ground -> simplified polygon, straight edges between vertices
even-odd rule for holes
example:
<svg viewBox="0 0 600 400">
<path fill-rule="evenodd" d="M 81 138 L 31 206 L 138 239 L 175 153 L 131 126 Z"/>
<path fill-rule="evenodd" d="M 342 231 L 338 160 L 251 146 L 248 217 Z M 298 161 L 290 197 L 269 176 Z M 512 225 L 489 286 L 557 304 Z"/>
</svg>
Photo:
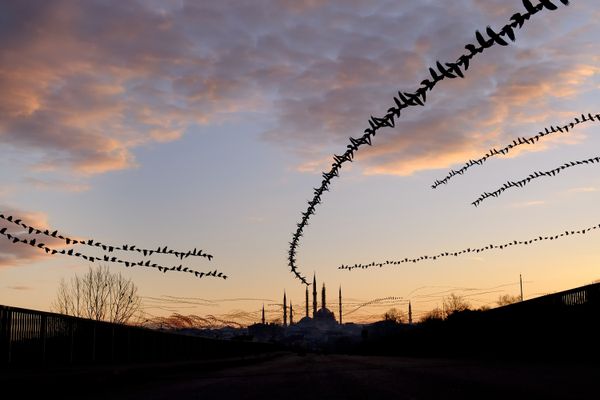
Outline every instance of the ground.
<svg viewBox="0 0 600 400">
<path fill-rule="evenodd" d="M 592 365 L 518 363 L 469 360 L 427 359 L 333 355 L 305 355 L 288 354 L 244 365 L 222 365 L 217 368 L 162 370 L 159 374 L 153 369 L 143 374 L 135 374 L 130 380 L 125 372 L 121 373 L 120 380 L 112 382 L 110 377 L 100 378 L 94 383 L 85 386 L 77 397 L 99 399 L 341 399 L 555 399 L 598 398 L 597 390 L 600 377 L 600 367 Z"/>
</svg>

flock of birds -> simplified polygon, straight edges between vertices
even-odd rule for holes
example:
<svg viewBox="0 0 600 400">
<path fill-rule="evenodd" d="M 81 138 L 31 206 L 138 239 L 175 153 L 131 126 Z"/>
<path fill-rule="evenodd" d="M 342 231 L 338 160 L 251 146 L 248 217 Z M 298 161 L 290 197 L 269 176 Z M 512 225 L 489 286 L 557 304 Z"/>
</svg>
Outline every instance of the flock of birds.
<svg viewBox="0 0 600 400">
<path fill-rule="evenodd" d="M 577 125 L 586 122 L 595 120 L 600 121 L 600 114 L 593 115 L 590 113 L 587 115 L 581 113 L 581 117 L 575 117 L 573 121 L 563 125 L 564 126 L 551 126 L 550 129 L 546 128 L 534 136 L 528 138 L 520 137 L 514 140 L 510 144 L 499 150 L 492 148 L 482 157 L 476 160 L 469 160 L 464 166 L 457 170 L 452 169 L 445 178 L 435 181 L 431 187 L 435 189 L 442 184 L 447 184 L 450 179 L 455 176 L 464 174 L 466 170 L 475 165 L 481 165 L 489 158 L 500 154 L 505 155 L 512 149 L 523 144 L 534 144 L 538 142 L 540 138 L 551 134 L 560 133 L 567 133 Z"/>
<path fill-rule="evenodd" d="M 398 260 L 388 260 L 381 262 L 372 262 L 368 264 L 340 265 L 338 269 L 348 270 L 359 269 L 366 269 L 372 267 L 381 267 L 389 265 L 397 265 L 405 263 L 415 263 L 430 260 L 436 260 L 440 258 L 453 256 L 456 257 L 460 255 L 471 253 L 475 254 L 484 252 L 490 250 L 497 249 L 501 250 L 512 246 L 523 245 L 527 245 L 542 241 L 551 240 L 556 240 L 560 238 L 572 235 L 581 235 L 596 229 L 600 229 L 600 224 L 594 226 L 578 230 L 567 230 L 559 234 L 548 236 L 539 236 L 535 238 L 521 241 L 516 240 L 501 244 L 491 244 L 481 247 L 469 248 L 451 252 L 442 252 L 435 255 L 425 255 L 414 258 L 406 258 Z"/>
<path fill-rule="evenodd" d="M 462 55 L 454 62 L 441 63 L 437 60 L 435 68 L 428 68 L 431 78 L 423 80 L 417 90 L 411 93 L 399 91 L 394 100 L 395 106 L 391 107 L 383 117 L 372 117 L 368 120 L 369 126 L 360 138 L 351 138 L 346 151 L 341 155 L 333 155 L 334 161 L 329 171 L 322 174 L 323 178 L 320 187 L 314 189 L 314 197 L 308 201 L 308 209 L 302 213 L 302 218 L 292 236 L 288 253 L 288 265 L 295 276 L 305 285 L 309 285 L 308 281 L 298 270 L 296 256 L 300 241 L 309 219 L 315 212 L 315 207 L 321 203 L 321 196 L 328 190 L 333 178 L 339 176 L 339 172 L 343 164 L 352 161 L 355 154 L 362 145 L 372 145 L 372 139 L 376 134 L 377 130 L 383 127 L 394 127 L 396 118 L 400 117 L 402 109 L 414 106 L 425 106 L 427 92 L 432 90 L 438 82 L 447 79 L 464 78 L 463 70 L 468 70 L 471 61 L 475 56 L 496 44 L 506 47 L 509 43 L 505 38 L 515 41 L 515 29 L 520 29 L 532 16 L 545 9 L 550 10 L 558 10 L 557 4 L 550 0 L 541 0 L 536 6 L 529 0 L 521 0 L 526 11 L 522 13 L 517 12 L 511 16 L 509 23 L 505 25 L 497 32 L 488 26 L 485 31 L 487 38 L 479 30 L 475 33 L 477 44 L 466 44 L 465 49 L 469 52 Z M 569 0 L 558 0 L 565 6 L 569 4 Z"/>
<path fill-rule="evenodd" d="M 138 252 L 145 257 L 154 254 L 168 254 L 183 259 L 191 256 L 202 257 L 212 260 L 213 256 L 201 250 L 194 249 L 186 252 L 176 251 L 165 246 L 153 250 L 142 248 L 132 245 L 113 246 L 91 239 L 86 240 L 76 239 L 62 235 L 57 231 L 43 230 L 26 224 L 22 219 L 0 213 L 0 219 L 21 227 L 26 232 L 9 233 L 7 227 L 0 228 L 0 234 L 12 243 L 32 246 L 52 255 L 58 254 L 81 258 L 90 262 L 108 262 L 122 264 L 126 267 L 140 266 L 150 268 L 154 268 L 163 273 L 172 272 L 182 272 L 191 274 L 198 278 L 213 277 L 227 279 L 227 275 L 215 270 L 204 272 L 198 271 L 182 265 L 176 265 L 168 267 L 154 263 L 150 260 L 132 261 L 123 260 L 115 256 L 106 254 L 101 257 L 84 254 L 73 249 L 60 249 L 52 248 L 35 238 L 22 238 L 23 233 L 43 235 L 49 238 L 62 240 L 66 245 L 85 245 L 101 249 L 108 253 L 120 251 Z"/>
<path fill-rule="evenodd" d="M 506 46 L 515 39 L 515 30 L 521 28 L 532 16 L 545 9 L 550 11 L 559 9 L 553 0 L 541 0 L 534 6 L 530 0 L 521 0 L 526 12 L 513 14 L 509 22 L 497 32 L 488 26 L 484 34 L 478 31 L 474 34 L 478 44 L 466 44 L 467 53 L 462 54 L 455 62 L 436 62 L 435 68 L 429 68 L 430 78 L 423 80 L 418 89 L 413 92 L 399 92 L 393 99 L 395 104 L 381 117 L 371 116 L 368 122 L 369 126 L 359 138 L 349 138 L 350 142 L 344 154 L 332 156 L 334 160 L 329 171 L 322 174 L 323 179 L 320 186 L 314 189 L 314 194 L 300 220 L 289 244 L 288 263 L 292 273 L 305 285 L 310 285 L 307 280 L 298 270 L 296 257 L 301 238 L 310 218 L 315 212 L 316 206 L 321 203 L 324 192 L 329 190 L 333 177 L 339 177 L 339 172 L 345 162 L 351 162 L 361 146 L 372 145 L 372 140 L 380 128 L 385 127 L 393 128 L 403 109 L 415 106 L 424 106 L 427 98 L 427 92 L 433 90 L 437 83 L 445 79 L 464 78 L 464 72 L 468 70 L 471 60 L 478 54 L 495 45 Z M 123 251 L 136 252 L 146 257 L 156 254 L 166 254 L 175 256 L 182 260 L 191 257 L 202 257 L 212 260 L 213 256 L 201 250 L 177 251 L 166 246 L 148 249 L 126 244 L 121 246 L 108 245 L 92 239 L 76 239 L 59 234 L 58 231 L 42 230 L 26 224 L 21 219 L 0 213 L 0 219 L 17 225 L 30 235 L 35 234 L 61 240 L 67 245 L 83 245 L 101 249 L 106 252 Z M 201 272 L 182 265 L 167 267 L 145 260 L 136 262 L 123 260 L 111 254 L 105 254 L 101 257 L 83 254 L 72 249 L 60 249 L 52 248 L 35 238 L 27 239 L 22 237 L 23 232 L 11 233 L 5 227 L 0 230 L 0 234 L 13 243 L 32 246 L 52 255 L 58 254 L 79 257 L 91 262 L 102 261 L 122 264 L 128 267 L 139 266 L 157 269 L 164 273 L 173 271 L 189 273 L 199 278 L 207 277 L 228 278 L 221 272 L 217 271 Z M 459 170 L 451 170 L 445 178 L 435 181 L 432 188 L 445 184 L 454 176 L 464 174 L 467 169 L 475 165 L 481 165 L 489 158 L 499 154 L 507 154 L 511 149 L 524 144 L 536 144 L 540 138 L 551 134 L 568 132 L 577 125 L 589 121 L 600 120 L 600 114 L 582 115 L 564 126 L 552 126 L 530 138 L 519 138 L 500 150 L 492 149 L 481 158 L 469 161 Z M 534 239 L 523 241 L 514 241 L 498 245 L 491 244 L 480 248 L 470 248 L 453 252 L 442 252 L 433 256 L 427 255 L 414 258 L 365 264 L 343 265 L 338 268 L 348 270 L 431 260 L 449 256 L 456 256 L 467 253 L 478 253 L 493 249 L 501 249 L 515 245 L 524 245 L 543 240 L 553 240 L 563 236 L 585 233 L 600 227 L 600 225 L 575 231 L 569 231 L 553 236 L 540 236 Z M 600 162 L 600 157 L 566 163 L 555 169 L 544 172 L 536 172 L 519 181 L 509 181 L 496 191 L 484 193 L 471 204 L 477 206 L 485 199 L 498 196 L 507 189 L 513 187 L 522 187 L 534 179 L 544 176 L 554 176 L 563 170 L 574 166 Z M 565 6 L 569 4 L 569 0 L 557 0 Z"/>
<path fill-rule="evenodd" d="M 343 313 L 345 317 L 365 307 L 384 302 L 388 305 L 390 305 L 386 303 L 392 302 L 395 306 L 399 302 L 408 304 L 408 300 L 404 299 L 403 297 L 393 296 L 386 296 L 388 297 L 378 298 L 360 304 L 351 310 Z"/>
<path fill-rule="evenodd" d="M 547 171 L 538 171 L 531 174 L 525 178 L 518 181 L 507 181 L 505 184 L 495 191 L 491 192 L 485 192 L 478 198 L 474 201 L 471 204 L 477 207 L 482 201 L 490 197 L 497 197 L 506 190 L 512 187 L 523 187 L 534 179 L 544 176 L 555 176 L 563 170 L 574 166 L 592 164 L 600 162 L 600 156 L 588 159 L 569 162 L 551 170 Z"/>
</svg>

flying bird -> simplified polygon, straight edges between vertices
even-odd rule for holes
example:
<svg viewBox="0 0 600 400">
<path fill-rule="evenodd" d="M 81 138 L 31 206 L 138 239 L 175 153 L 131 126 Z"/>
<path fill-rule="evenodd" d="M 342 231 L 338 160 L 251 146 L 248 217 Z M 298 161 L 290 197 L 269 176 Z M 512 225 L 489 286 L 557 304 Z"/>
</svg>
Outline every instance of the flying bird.
<svg viewBox="0 0 600 400">
<path fill-rule="evenodd" d="M 532 144 L 538 141 L 540 137 L 546 136 L 553 133 L 563 133 L 563 128 L 567 133 L 570 125 L 574 126 L 581 123 L 589 121 L 600 121 L 600 113 L 593 115 L 589 113 L 589 119 L 584 120 L 583 118 L 575 123 L 571 122 L 563 125 L 563 127 L 557 126 L 551 126 L 552 129 L 544 128 L 545 132 L 540 132 L 536 135 L 528 138 L 522 137 L 513 140 L 510 144 L 499 150 L 494 148 L 489 150 L 484 156 L 476 160 L 469 160 L 458 170 L 452 170 L 442 179 L 437 179 L 431 186 L 434 190 L 442 184 L 446 184 L 453 177 L 457 175 L 462 175 L 468 169 L 474 165 L 482 165 L 484 161 L 493 156 L 500 154 L 506 155 L 511 149 L 524 144 Z"/>
</svg>

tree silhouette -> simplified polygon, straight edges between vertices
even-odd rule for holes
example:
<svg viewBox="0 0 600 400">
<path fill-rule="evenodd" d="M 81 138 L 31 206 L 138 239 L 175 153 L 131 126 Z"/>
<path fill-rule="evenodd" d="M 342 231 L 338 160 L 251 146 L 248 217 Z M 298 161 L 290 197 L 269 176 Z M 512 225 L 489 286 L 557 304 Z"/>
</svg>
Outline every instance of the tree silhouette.
<svg viewBox="0 0 600 400">
<path fill-rule="evenodd" d="M 447 297 L 445 297 L 443 302 L 444 308 L 444 313 L 446 317 L 451 315 L 457 312 L 465 311 L 471 309 L 471 306 L 462 296 L 452 293 Z"/>
<path fill-rule="evenodd" d="M 520 300 L 520 296 L 514 295 L 504 294 L 506 295 L 500 295 L 497 301 L 498 306 L 503 306 L 519 302 Z"/>
<path fill-rule="evenodd" d="M 404 312 L 395 308 L 390 308 L 387 312 L 383 314 L 383 319 L 386 321 L 391 321 L 397 323 L 405 323 L 406 321 L 406 316 Z"/>
<path fill-rule="evenodd" d="M 91 268 L 82 276 L 75 275 L 69 281 L 61 280 L 54 303 L 52 307 L 59 313 L 92 319 L 122 324 L 127 323 L 140 308 L 141 300 L 137 293 L 137 288 L 131 280 L 124 277 L 119 273 L 111 273 L 107 265 L 99 265 Z"/>
<path fill-rule="evenodd" d="M 444 319 L 444 312 L 438 307 L 437 307 L 432 310 L 428 312 L 421 318 L 421 322 L 428 323 L 426 322 L 440 321 Z"/>
</svg>

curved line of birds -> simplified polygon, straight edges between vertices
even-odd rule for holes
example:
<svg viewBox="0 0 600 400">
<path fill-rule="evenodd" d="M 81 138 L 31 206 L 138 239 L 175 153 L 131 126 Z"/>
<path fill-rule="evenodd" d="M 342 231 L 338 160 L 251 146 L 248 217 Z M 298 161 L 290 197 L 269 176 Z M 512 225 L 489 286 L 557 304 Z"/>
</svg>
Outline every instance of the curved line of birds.
<svg viewBox="0 0 600 400">
<path fill-rule="evenodd" d="M 428 301 L 423 298 L 429 298 L 433 297 L 436 299 L 443 298 L 445 294 L 457 292 L 476 292 L 474 293 L 460 296 L 466 297 L 498 292 L 502 292 L 504 290 L 495 290 L 506 287 L 518 285 L 520 283 L 507 283 L 505 284 L 498 285 L 491 287 L 482 288 L 464 287 L 452 287 L 443 291 L 435 292 L 431 293 L 414 295 L 410 299 L 403 296 L 389 296 L 381 298 L 377 298 L 366 302 L 360 303 L 354 308 L 349 311 L 344 313 L 345 316 L 349 315 L 365 307 L 380 303 L 386 303 L 385 306 L 389 306 L 388 302 L 393 302 L 393 304 L 405 304 L 409 302 L 409 300 L 416 301 L 415 303 Z M 409 296 L 417 291 L 428 288 L 432 286 L 424 286 L 413 290 L 409 294 Z M 349 303 L 345 303 L 345 305 L 350 305 Z"/>
<path fill-rule="evenodd" d="M 370 301 L 364 303 L 349 311 L 345 313 L 345 317 L 357 311 L 362 308 L 369 306 L 373 304 L 390 301 L 394 301 L 394 302 L 398 301 L 407 302 L 409 301 L 403 298 L 404 297 L 393 296 L 389 296 L 387 297 L 374 299 Z"/>
<path fill-rule="evenodd" d="M 131 261 L 123 260 L 115 256 L 110 256 L 105 254 L 101 257 L 83 254 L 72 249 L 62 249 L 60 250 L 49 247 L 44 243 L 34 238 L 29 239 L 20 237 L 16 234 L 7 232 L 8 228 L 4 227 L 0 229 L 0 234 L 12 243 L 17 245 L 17 243 L 30 246 L 45 251 L 46 254 L 54 255 L 58 254 L 81 258 L 90 262 L 108 262 L 122 264 L 126 267 L 143 266 L 141 267 L 156 268 L 161 272 L 166 273 L 171 271 L 188 273 L 192 274 L 198 278 L 209 277 L 214 277 L 226 279 L 228 276 L 217 270 L 206 272 L 198 271 L 182 265 L 167 267 L 151 262 L 151 260 Z M 54 232 L 50 233 L 46 230 L 42 231 L 33 227 L 26 225 L 19 219 L 9 215 L 0 214 L 0 218 L 21 226 L 25 225 L 25 229 L 31 230 L 31 232 L 46 234 L 46 236 L 59 238 L 65 240 L 68 244 L 73 243 L 73 239 L 61 236 Z M 76 240 L 77 243 L 85 244 L 89 243 L 80 240 Z M 108 248 L 116 249 L 116 247 L 110 246 Z M 100 245 L 96 247 L 102 247 L 107 245 Z M 129 248 L 130 252 L 133 249 Z"/>
<path fill-rule="evenodd" d="M 93 239 L 82 240 L 70 238 L 59 233 L 58 230 L 53 231 L 40 229 L 26 224 L 22 220 L 11 215 L 5 215 L 0 212 L 0 218 L 26 229 L 29 234 L 36 234 L 63 240 L 68 245 L 75 245 L 80 244 L 94 247 L 101 248 L 105 251 L 111 252 L 116 251 L 136 251 L 146 256 L 150 256 L 155 253 L 158 254 L 166 254 L 173 255 L 181 259 L 192 256 L 205 257 L 210 261 L 213 257 L 211 254 L 205 253 L 202 249 L 198 250 L 196 249 L 185 252 L 170 249 L 166 246 L 163 247 L 159 246 L 155 250 L 139 248 L 135 245 L 129 245 L 125 244 L 121 246 L 107 245 Z"/>
<path fill-rule="evenodd" d="M 600 121 L 600 113 L 593 115 L 589 113 L 586 115 L 581 113 L 581 119 L 575 116 L 575 120 L 561 126 L 551 126 L 550 129 L 545 126 L 544 131 L 540 131 L 535 135 L 528 138 L 522 137 L 512 140 L 514 141 L 501 149 L 491 148 L 482 158 L 467 161 L 464 166 L 457 170 L 452 169 L 443 179 L 437 180 L 431 185 L 432 189 L 435 189 L 442 184 L 447 184 L 450 179 L 458 175 L 462 175 L 471 167 L 477 165 L 482 165 L 487 159 L 500 154 L 505 155 L 509 153 L 511 149 L 526 144 L 536 144 L 539 140 L 541 138 L 548 135 L 558 133 L 568 133 L 569 129 L 573 130 L 575 126 L 585 122 L 597 120 Z"/>
<path fill-rule="evenodd" d="M 512 187 L 517 187 L 521 188 L 533 180 L 545 176 L 556 176 L 563 170 L 579 165 L 583 165 L 592 164 L 600 162 L 600 157 L 596 157 L 592 158 L 568 162 L 558 167 L 548 171 L 538 171 L 534 172 L 525 178 L 518 181 L 508 181 L 498 189 L 492 192 L 485 192 L 478 198 L 474 201 L 471 204 L 477 207 L 481 202 L 490 197 L 497 197 L 506 190 Z"/>
<path fill-rule="evenodd" d="M 381 262 L 372 262 L 367 264 L 342 265 L 337 268 L 343 270 L 366 269 L 373 267 L 381 267 L 389 265 L 397 265 L 405 263 L 415 263 L 430 260 L 428 261 L 436 260 L 440 258 L 453 256 L 456 257 L 465 254 L 476 254 L 484 252 L 488 250 L 497 249 L 501 250 L 512 246 L 523 245 L 528 245 L 537 242 L 549 240 L 556 240 L 563 237 L 574 235 L 581 235 L 600 228 L 600 224 L 594 226 L 578 230 L 567 230 L 559 234 L 548 236 L 539 236 L 535 238 L 522 241 L 516 240 L 502 244 L 491 244 L 481 247 L 469 248 L 457 251 L 443 252 L 433 255 L 425 255 L 414 258 L 406 258 L 398 260 L 388 260 Z"/>
<path fill-rule="evenodd" d="M 329 172 L 322 172 L 323 179 L 319 188 L 315 188 L 313 199 L 308 201 L 309 206 L 306 211 L 302 213 L 302 218 L 292 236 L 288 253 L 288 265 L 295 276 L 304 284 L 308 286 L 309 282 L 298 272 L 296 260 L 296 252 L 305 227 L 308 223 L 309 218 L 315 213 L 315 207 L 321 203 L 321 196 L 327 191 L 333 178 L 339 176 L 339 171 L 344 163 L 352 161 L 355 154 L 361 146 L 366 144 L 370 146 L 377 130 L 383 127 L 395 128 L 395 119 L 400 117 L 402 109 L 414 106 L 425 106 L 427 91 L 431 91 L 437 83 L 446 78 L 453 79 L 458 77 L 464 78 L 463 68 L 467 72 L 471 60 L 480 53 L 496 44 L 506 47 L 509 43 L 505 38 L 515 41 L 515 29 L 520 29 L 529 18 L 544 9 L 555 10 L 559 8 L 550 0 L 542 0 L 535 6 L 528 0 L 521 0 L 527 12 L 523 13 L 517 12 L 510 17 L 510 22 L 504 26 L 497 32 L 488 26 L 486 30 L 488 40 L 477 30 L 475 34 L 478 45 L 468 44 L 464 47 L 469 52 L 460 56 L 455 62 L 445 63 L 436 62 L 436 69 L 429 67 L 431 78 L 422 81 L 419 88 L 413 93 L 398 91 L 398 96 L 393 98 L 396 106 L 390 107 L 384 117 L 369 117 L 369 127 L 359 139 L 350 137 L 350 143 L 343 155 L 333 155 L 334 161 Z M 569 4 L 569 0 L 558 0 L 565 6 Z"/>
<path fill-rule="evenodd" d="M 459 292 L 470 292 L 486 290 L 493 290 L 513 286 L 519 286 L 519 282 L 511 282 L 489 287 L 479 288 L 473 287 L 451 286 L 431 286 L 433 285 L 423 286 L 416 289 L 408 293 L 407 297 L 412 299 L 417 298 L 437 297 L 452 293 Z M 435 288 L 444 288 L 445 290 L 429 293 L 419 294 L 412 296 L 415 293 L 424 289 L 432 289 Z M 523 283 L 533 283 L 534 281 L 527 280 L 529 281 L 523 281 Z"/>
</svg>

